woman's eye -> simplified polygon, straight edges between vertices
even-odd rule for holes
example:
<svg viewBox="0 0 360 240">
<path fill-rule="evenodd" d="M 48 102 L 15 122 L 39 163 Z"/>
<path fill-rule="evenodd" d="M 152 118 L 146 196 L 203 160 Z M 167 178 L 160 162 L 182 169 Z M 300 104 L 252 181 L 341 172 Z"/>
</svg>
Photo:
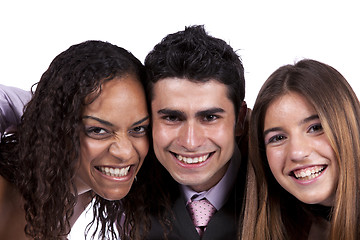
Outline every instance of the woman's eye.
<svg viewBox="0 0 360 240">
<path fill-rule="evenodd" d="M 101 139 L 107 136 L 109 133 L 106 129 L 98 127 L 85 127 L 85 131 L 86 135 L 92 138 L 99 139 Z"/>
<path fill-rule="evenodd" d="M 95 128 L 91 130 L 93 131 L 92 132 L 96 134 L 103 134 L 107 132 L 103 129 L 101 128 Z"/>
<path fill-rule="evenodd" d="M 274 136 L 269 138 L 265 143 L 268 144 L 273 143 L 277 143 L 286 139 L 287 138 L 283 135 L 276 135 Z"/>
<path fill-rule="evenodd" d="M 148 126 L 139 126 L 134 128 L 129 132 L 131 133 L 135 135 L 135 136 L 139 136 L 146 135 L 148 131 Z"/>
<path fill-rule="evenodd" d="M 323 130 L 321 123 L 317 123 L 319 124 L 315 124 L 311 126 L 310 126 L 308 131 L 309 133 L 318 132 L 322 132 Z"/>
</svg>

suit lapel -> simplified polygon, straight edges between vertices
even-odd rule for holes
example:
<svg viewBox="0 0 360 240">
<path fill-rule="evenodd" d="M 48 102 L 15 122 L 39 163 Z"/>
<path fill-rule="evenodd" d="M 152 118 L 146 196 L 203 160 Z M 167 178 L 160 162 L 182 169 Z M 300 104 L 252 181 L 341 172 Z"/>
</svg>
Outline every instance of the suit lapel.
<svg viewBox="0 0 360 240">
<path fill-rule="evenodd" d="M 173 227 L 175 232 L 179 233 L 180 236 L 184 236 L 188 237 L 185 239 L 200 239 L 198 234 L 192 221 L 189 213 L 187 209 L 186 208 L 185 202 L 182 196 L 180 196 L 176 201 L 174 205 L 174 209 L 175 219 Z"/>
</svg>

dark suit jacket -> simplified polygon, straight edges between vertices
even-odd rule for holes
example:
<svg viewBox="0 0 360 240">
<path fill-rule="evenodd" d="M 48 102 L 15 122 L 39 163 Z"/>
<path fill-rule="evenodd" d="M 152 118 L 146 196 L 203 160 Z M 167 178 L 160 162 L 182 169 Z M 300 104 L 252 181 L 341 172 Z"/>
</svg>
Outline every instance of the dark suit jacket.
<svg viewBox="0 0 360 240">
<path fill-rule="evenodd" d="M 227 201 L 222 208 L 213 215 L 201 239 L 204 240 L 221 240 L 236 239 L 239 229 L 239 220 L 241 220 L 240 212 L 242 208 L 243 192 L 245 180 L 246 166 L 247 159 L 243 159 L 239 170 L 237 179 Z M 172 208 L 174 216 L 174 220 L 172 222 L 172 231 L 167 236 L 168 239 L 173 240 L 196 240 L 200 238 L 196 230 L 186 207 L 186 202 L 181 193 L 174 203 Z M 156 218 L 152 216 L 151 229 L 146 239 L 151 240 L 160 239 L 164 239 L 164 229 Z"/>
</svg>

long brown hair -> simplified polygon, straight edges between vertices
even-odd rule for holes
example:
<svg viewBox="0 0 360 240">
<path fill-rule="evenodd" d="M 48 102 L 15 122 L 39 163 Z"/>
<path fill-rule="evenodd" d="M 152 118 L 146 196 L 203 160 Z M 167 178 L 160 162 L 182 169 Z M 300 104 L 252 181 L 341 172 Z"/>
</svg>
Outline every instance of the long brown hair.
<svg viewBox="0 0 360 240">
<path fill-rule="evenodd" d="M 360 238 L 360 231 L 358 227 L 360 213 L 360 103 L 351 87 L 342 75 L 332 67 L 314 60 L 305 59 L 293 65 L 287 65 L 279 68 L 270 76 L 261 89 L 255 103 L 250 123 L 249 156 L 250 161 L 247 188 L 247 199 L 244 213 L 245 217 L 242 232 L 242 239 L 302 239 L 307 238 L 312 218 L 312 213 L 306 210 L 306 206 L 286 191 L 277 183 L 268 166 L 263 135 L 265 113 L 271 103 L 276 99 L 290 92 L 295 92 L 305 97 L 314 107 L 318 114 L 325 133 L 335 153 L 339 168 L 339 178 L 336 190 L 335 203 L 331 210 L 331 227 L 328 239 L 354 240 Z"/>
</svg>

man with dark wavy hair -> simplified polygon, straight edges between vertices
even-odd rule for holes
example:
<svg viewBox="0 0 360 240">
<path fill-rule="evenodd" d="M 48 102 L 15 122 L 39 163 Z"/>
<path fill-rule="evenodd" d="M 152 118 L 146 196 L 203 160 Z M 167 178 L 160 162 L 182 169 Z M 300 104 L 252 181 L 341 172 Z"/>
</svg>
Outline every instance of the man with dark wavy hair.
<svg viewBox="0 0 360 240">
<path fill-rule="evenodd" d="M 246 168 L 246 150 L 242 154 L 236 142 L 237 136 L 244 135 L 242 131 L 247 110 L 244 100 L 245 90 L 244 70 L 240 58 L 230 46 L 222 40 L 211 36 L 206 32 L 203 26 L 191 26 L 182 31 L 168 35 L 146 56 L 145 63 L 148 80 L 147 87 L 152 114 L 152 125 L 153 147 L 156 157 L 163 167 L 159 166 L 164 186 L 161 190 L 164 194 L 164 199 L 157 199 L 159 207 L 152 222 L 151 230 L 148 239 L 234 239 L 237 233 L 241 211 Z"/>
</svg>

